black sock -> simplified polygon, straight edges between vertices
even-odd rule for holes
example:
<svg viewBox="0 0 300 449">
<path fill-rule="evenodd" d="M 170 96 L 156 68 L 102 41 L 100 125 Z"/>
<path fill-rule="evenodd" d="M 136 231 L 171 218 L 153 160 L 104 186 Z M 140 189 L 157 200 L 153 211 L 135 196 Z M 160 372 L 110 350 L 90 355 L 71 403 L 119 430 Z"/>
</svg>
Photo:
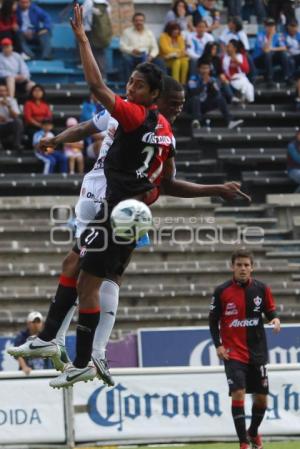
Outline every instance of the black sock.
<svg viewBox="0 0 300 449">
<path fill-rule="evenodd" d="M 258 428 L 263 420 L 265 414 L 266 408 L 259 408 L 257 405 L 253 404 L 252 409 L 252 414 L 251 423 L 249 429 L 249 435 L 256 437 L 258 432 Z"/>
<path fill-rule="evenodd" d="M 232 414 L 236 431 L 240 443 L 248 443 L 248 440 L 246 431 L 245 414 L 244 405 L 244 401 L 242 401 L 232 400 Z"/>
<path fill-rule="evenodd" d="M 75 304 L 77 297 L 77 288 L 76 290 L 77 279 L 68 277 L 61 275 L 59 280 L 59 284 L 54 298 L 51 303 L 45 323 L 44 329 L 42 331 L 39 336 L 42 340 L 47 341 L 54 339 L 66 315 L 70 309 Z"/>
<path fill-rule="evenodd" d="M 91 358 L 92 351 L 92 347 L 95 331 L 99 321 L 100 313 L 99 307 L 94 309 L 81 309 L 79 312 L 78 322 L 76 336 L 76 357 L 74 361 L 73 365 L 78 368 L 82 368 L 87 366 Z"/>
</svg>

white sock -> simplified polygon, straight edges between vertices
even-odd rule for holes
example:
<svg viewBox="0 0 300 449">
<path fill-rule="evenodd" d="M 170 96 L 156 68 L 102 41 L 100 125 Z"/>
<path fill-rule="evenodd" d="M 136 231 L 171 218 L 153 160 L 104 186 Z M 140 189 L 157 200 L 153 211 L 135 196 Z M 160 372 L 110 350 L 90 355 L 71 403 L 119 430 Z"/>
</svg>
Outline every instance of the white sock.
<svg viewBox="0 0 300 449">
<path fill-rule="evenodd" d="M 65 341 L 66 335 L 73 317 L 78 305 L 78 300 L 77 298 L 75 305 L 71 307 L 64 319 L 56 335 L 55 339 L 57 344 L 61 346 L 65 346 Z"/>
<path fill-rule="evenodd" d="M 110 280 L 103 281 L 99 290 L 100 318 L 98 325 L 95 332 L 93 343 L 93 348 L 92 355 L 97 358 L 105 358 L 106 348 L 108 342 L 115 322 L 118 305 L 119 295 L 119 286 L 114 282 Z"/>
</svg>

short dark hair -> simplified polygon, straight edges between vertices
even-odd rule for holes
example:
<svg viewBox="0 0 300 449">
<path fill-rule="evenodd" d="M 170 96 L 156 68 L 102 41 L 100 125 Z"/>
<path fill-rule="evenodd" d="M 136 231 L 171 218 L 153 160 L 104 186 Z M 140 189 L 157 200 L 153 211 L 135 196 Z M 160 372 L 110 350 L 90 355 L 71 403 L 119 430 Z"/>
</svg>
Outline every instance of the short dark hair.
<svg viewBox="0 0 300 449">
<path fill-rule="evenodd" d="M 137 71 L 144 75 L 148 84 L 149 84 L 150 90 L 151 91 L 158 89 L 160 93 L 163 87 L 163 72 L 155 65 L 151 63 L 145 62 L 146 63 L 141 63 L 136 66 L 135 71 Z"/>
<path fill-rule="evenodd" d="M 167 23 L 164 29 L 164 32 L 170 35 L 172 32 L 173 31 L 177 29 L 180 31 L 181 31 L 181 28 L 179 24 L 175 21 L 171 21 Z"/>
<path fill-rule="evenodd" d="M 239 40 L 235 39 L 232 39 L 228 42 L 233 45 L 233 46 L 236 50 L 239 53 L 243 53 L 245 50 L 244 44 Z"/>
<path fill-rule="evenodd" d="M 202 65 L 206 65 L 211 66 L 211 62 L 208 57 L 203 57 L 203 56 L 197 60 L 197 67 L 200 67 Z"/>
<path fill-rule="evenodd" d="M 228 19 L 227 23 L 231 22 L 235 25 L 235 29 L 237 33 L 243 29 L 243 23 L 240 17 L 236 16 L 230 16 Z"/>
<path fill-rule="evenodd" d="M 174 92 L 180 92 L 184 91 L 182 84 L 181 84 L 169 75 L 164 75 L 163 78 L 162 86 L 162 90 L 160 96 L 161 97 L 166 97 L 173 93 Z"/>
<path fill-rule="evenodd" d="M 145 19 L 145 14 L 142 12 L 135 12 L 133 16 L 132 17 L 132 22 L 136 17 L 141 16 Z"/>
<path fill-rule="evenodd" d="M 35 89 L 39 88 L 43 93 L 43 97 L 42 97 L 44 101 L 46 93 L 44 88 L 43 86 L 39 84 L 36 84 L 30 89 L 28 97 L 31 101 L 33 98 L 33 93 Z"/>
<path fill-rule="evenodd" d="M 287 23 L 287 26 L 296 26 L 296 28 L 299 24 L 297 19 L 293 18 Z"/>
<path fill-rule="evenodd" d="M 231 261 L 232 265 L 234 264 L 236 259 L 241 258 L 246 258 L 250 259 L 251 263 L 252 266 L 254 262 L 254 257 L 252 252 L 248 250 L 243 249 L 239 249 L 235 251 L 234 251 L 231 256 Z"/>
<path fill-rule="evenodd" d="M 196 24 L 195 22 L 195 27 L 197 27 L 200 23 L 204 23 L 206 26 L 207 28 L 207 22 L 203 19 L 199 18 L 201 19 L 197 20 Z"/>
</svg>

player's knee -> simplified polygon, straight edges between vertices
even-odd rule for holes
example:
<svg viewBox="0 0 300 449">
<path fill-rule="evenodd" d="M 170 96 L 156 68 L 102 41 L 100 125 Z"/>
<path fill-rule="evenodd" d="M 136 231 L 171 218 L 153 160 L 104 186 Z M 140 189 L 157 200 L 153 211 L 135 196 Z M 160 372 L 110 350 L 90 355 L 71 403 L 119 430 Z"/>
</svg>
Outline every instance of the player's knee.
<svg viewBox="0 0 300 449">
<path fill-rule="evenodd" d="M 79 255 L 72 251 L 65 258 L 62 263 L 62 272 L 65 276 L 77 278 L 79 271 Z"/>
<path fill-rule="evenodd" d="M 259 394 L 261 395 L 255 395 L 254 397 L 254 401 L 255 405 L 259 407 L 260 408 L 266 408 L 267 406 L 267 395 Z"/>
<path fill-rule="evenodd" d="M 233 393 L 232 391 L 231 397 L 232 395 L 232 400 L 239 401 L 243 401 L 245 398 L 245 390 L 243 389 L 239 389 L 241 390 L 235 390 Z"/>
</svg>

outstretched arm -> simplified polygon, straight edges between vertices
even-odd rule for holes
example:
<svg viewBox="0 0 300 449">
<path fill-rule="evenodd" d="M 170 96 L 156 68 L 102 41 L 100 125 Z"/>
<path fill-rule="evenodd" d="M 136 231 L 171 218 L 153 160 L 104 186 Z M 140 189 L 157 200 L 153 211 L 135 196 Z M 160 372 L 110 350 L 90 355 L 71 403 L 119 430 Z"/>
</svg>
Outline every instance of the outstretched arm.
<svg viewBox="0 0 300 449">
<path fill-rule="evenodd" d="M 91 90 L 94 94 L 98 101 L 102 103 L 105 108 L 110 112 L 113 111 L 115 103 L 115 94 L 106 86 L 93 54 L 83 26 L 83 9 L 77 4 L 74 5 L 74 17 L 70 21 L 71 25 L 79 46 L 80 54 L 86 80 Z"/>
<path fill-rule="evenodd" d="M 228 182 L 224 184 L 208 185 L 204 185 L 176 179 L 176 170 L 174 158 L 168 158 L 164 165 L 164 170 L 161 185 L 162 194 L 178 197 L 187 198 L 211 196 L 220 196 L 227 200 L 231 200 L 237 197 L 245 198 L 247 201 L 251 202 L 251 198 L 240 190 L 240 183 L 236 182 Z"/>
<path fill-rule="evenodd" d="M 88 120 L 90 121 L 80 123 L 70 128 L 66 129 L 56 136 L 52 138 L 41 138 L 39 145 L 39 149 L 42 151 L 47 151 L 48 148 L 54 148 L 63 143 L 68 143 L 77 142 L 86 138 L 100 131 L 94 126 L 93 120 Z"/>
</svg>

